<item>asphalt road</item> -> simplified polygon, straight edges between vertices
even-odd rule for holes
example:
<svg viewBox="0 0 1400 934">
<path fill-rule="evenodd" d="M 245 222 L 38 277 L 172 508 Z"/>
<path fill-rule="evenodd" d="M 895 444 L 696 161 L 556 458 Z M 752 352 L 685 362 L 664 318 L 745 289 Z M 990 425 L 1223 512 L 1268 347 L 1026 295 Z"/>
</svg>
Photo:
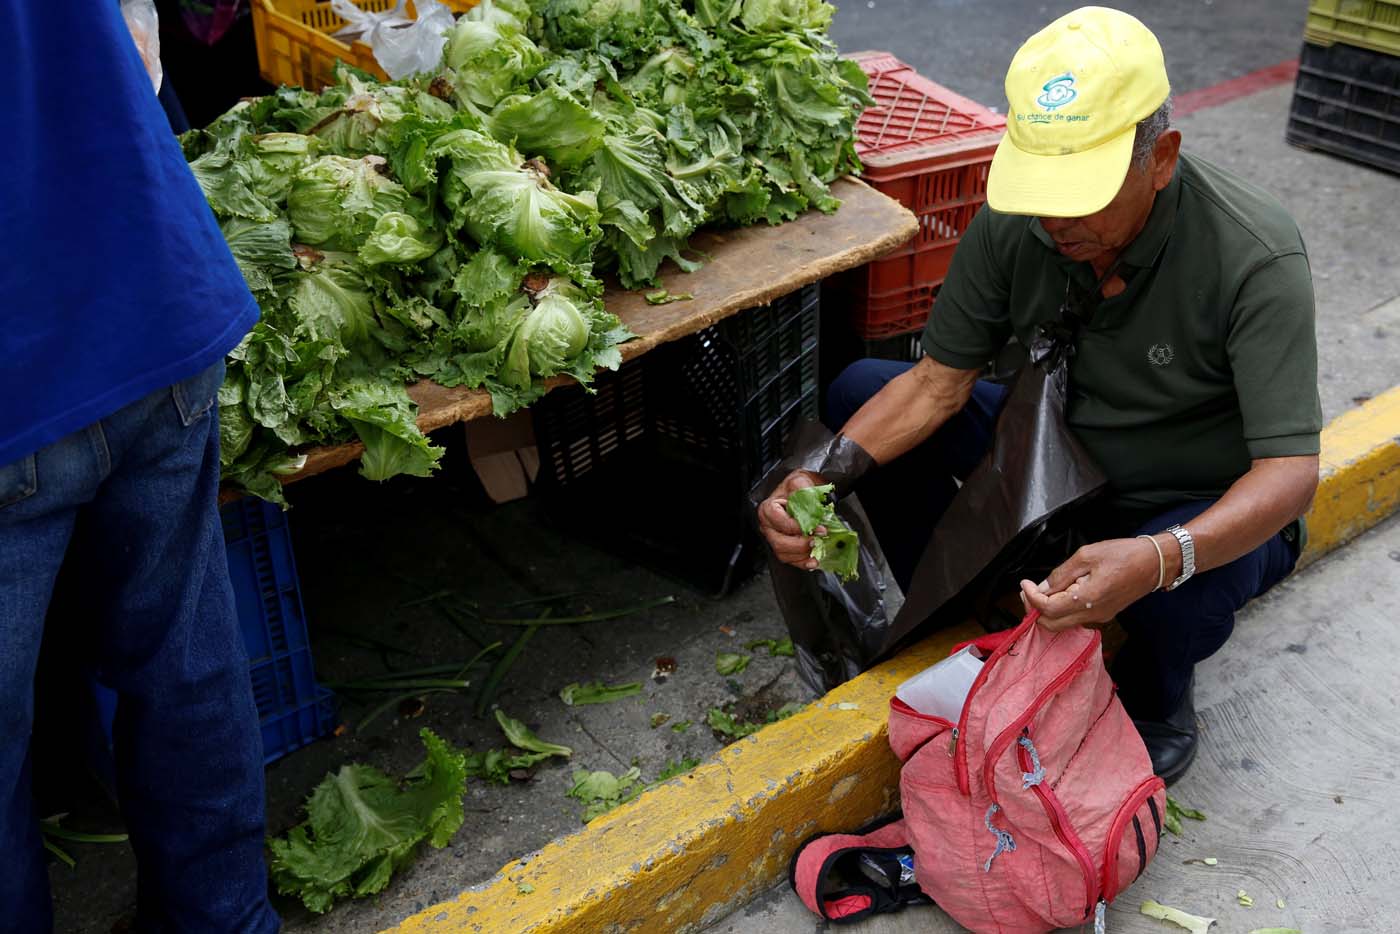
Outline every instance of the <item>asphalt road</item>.
<svg viewBox="0 0 1400 934">
<path fill-rule="evenodd" d="M 831 32 L 842 51 L 879 50 L 891 52 L 925 76 L 965 96 L 999 110 L 1005 110 L 1003 83 L 1006 68 L 1020 43 L 1043 26 L 1082 3 L 1027 0 L 840 0 Z M 1178 93 L 1207 86 L 1298 56 L 1307 3 L 1301 0 L 1120 0 L 1114 5 L 1141 18 L 1161 41 L 1174 90 Z"/>
</svg>

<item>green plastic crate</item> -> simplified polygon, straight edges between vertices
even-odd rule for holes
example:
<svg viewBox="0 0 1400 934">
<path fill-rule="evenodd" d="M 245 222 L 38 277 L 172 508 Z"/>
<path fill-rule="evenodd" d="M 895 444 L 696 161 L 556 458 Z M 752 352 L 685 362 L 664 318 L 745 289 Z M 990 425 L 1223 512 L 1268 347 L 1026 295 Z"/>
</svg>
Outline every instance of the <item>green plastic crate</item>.
<svg viewBox="0 0 1400 934">
<path fill-rule="evenodd" d="M 1391 55 L 1400 56 L 1400 0 L 1310 0 L 1305 33 L 1308 42 L 1325 46 L 1340 43 L 1361 47 Z"/>
</svg>

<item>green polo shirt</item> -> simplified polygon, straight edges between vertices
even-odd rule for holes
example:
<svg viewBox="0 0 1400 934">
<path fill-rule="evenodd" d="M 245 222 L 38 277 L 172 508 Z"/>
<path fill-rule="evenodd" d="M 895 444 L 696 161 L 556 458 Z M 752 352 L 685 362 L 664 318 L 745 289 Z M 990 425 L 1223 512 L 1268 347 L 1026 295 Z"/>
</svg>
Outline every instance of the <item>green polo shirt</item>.
<svg viewBox="0 0 1400 934">
<path fill-rule="evenodd" d="M 1128 285 L 1121 295 L 1102 301 L 1080 339 L 1070 373 L 1067 423 L 1108 475 L 1115 507 L 1143 513 L 1184 501 L 1219 497 L 1256 459 L 1318 453 L 1321 424 L 1312 284 L 1305 248 L 1294 220 L 1271 195 L 1203 160 L 1183 155 L 1171 183 L 1158 194 L 1145 228 L 1123 252 L 1119 273 Z M 1096 280 L 1090 265 L 1061 256 L 1037 219 L 981 210 L 959 244 L 922 339 L 928 355 L 958 370 L 980 368 L 1013 336 L 1028 346 L 1042 322 L 1056 320 L 1071 276 L 1087 295 Z"/>
</svg>

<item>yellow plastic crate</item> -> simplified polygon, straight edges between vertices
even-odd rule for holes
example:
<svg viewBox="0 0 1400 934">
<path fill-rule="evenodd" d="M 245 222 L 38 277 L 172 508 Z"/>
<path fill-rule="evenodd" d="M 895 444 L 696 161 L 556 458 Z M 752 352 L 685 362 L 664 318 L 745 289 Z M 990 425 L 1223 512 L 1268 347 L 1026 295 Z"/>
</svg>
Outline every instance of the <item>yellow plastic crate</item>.
<svg viewBox="0 0 1400 934">
<path fill-rule="evenodd" d="M 1360 47 L 1394 56 L 1400 56 L 1400 0 L 1310 0 L 1305 31 L 1306 40 L 1316 45 L 1329 46 L 1336 42 Z"/>
<path fill-rule="evenodd" d="M 263 78 L 273 84 L 296 85 L 316 91 L 332 83 L 335 62 L 339 60 L 387 80 L 368 45 L 360 41 L 347 43 L 329 36 L 345 25 L 345 21 L 332 12 L 329 0 L 253 0 L 252 14 L 260 72 Z M 369 12 L 382 12 L 393 8 L 396 0 L 353 0 L 356 6 Z M 439 0 L 455 12 L 462 13 L 474 7 L 479 0 Z M 414 6 L 410 0 L 408 10 L 412 15 Z"/>
</svg>

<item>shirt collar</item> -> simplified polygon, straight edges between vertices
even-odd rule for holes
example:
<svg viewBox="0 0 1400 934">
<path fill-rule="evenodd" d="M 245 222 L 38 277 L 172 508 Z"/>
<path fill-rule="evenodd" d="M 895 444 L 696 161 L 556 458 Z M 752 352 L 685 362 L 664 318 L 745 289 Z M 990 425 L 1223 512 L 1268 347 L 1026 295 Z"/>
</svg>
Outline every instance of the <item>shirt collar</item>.
<svg viewBox="0 0 1400 934">
<path fill-rule="evenodd" d="M 1138 268 L 1147 268 L 1155 263 L 1171 234 L 1177 215 L 1180 198 L 1180 163 L 1168 185 L 1157 194 L 1148 218 L 1142 230 L 1123 252 L 1121 258 L 1122 264 Z M 1038 218 L 1031 218 L 1029 224 L 1035 236 L 1059 257 L 1054 241 L 1042 226 Z"/>
</svg>

